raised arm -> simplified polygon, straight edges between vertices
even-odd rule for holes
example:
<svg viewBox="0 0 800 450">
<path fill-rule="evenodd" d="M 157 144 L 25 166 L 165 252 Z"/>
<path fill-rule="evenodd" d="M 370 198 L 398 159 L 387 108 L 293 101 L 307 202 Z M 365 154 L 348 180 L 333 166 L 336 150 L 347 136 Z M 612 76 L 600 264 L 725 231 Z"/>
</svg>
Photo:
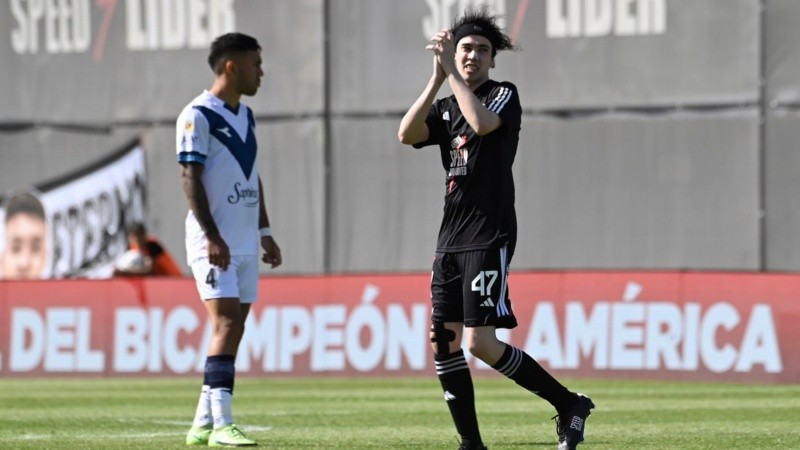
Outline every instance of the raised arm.
<svg viewBox="0 0 800 450">
<path fill-rule="evenodd" d="M 432 104 L 438 91 L 441 87 L 445 79 L 445 75 L 440 66 L 435 55 L 433 56 L 433 73 L 422 93 L 412 105 L 406 113 L 401 121 L 400 127 L 398 131 L 398 138 L 401 143 L 411 145 L 427 140 L 429 136 L 429 129 L 426 123 L 426 118 Z"/>
<path fill-rule="evenodd" d="M 447 80 L 458 102 L 459 107 L 465 119 L 478 136 L 482 136 L 492 132 L 502 125 L 502 121 L 499 115 L 486 108 L 464 81 L 458 72 L 448 74 Z"/>
<path fill-rule="evenodd" d="M 473 89 L 479 86 L 470 87 L 458 71 L 456 60 L 456 44 L 450 31 L 444 30 L 435 35 L 432 39 L 432 44 L 428 46 L 437 56 L 440 66 L 444 72 L 449 85 L 457 101 L 462 114 L 477 135 L 483 136 L 502 126 L 502 120 L 499 115 L 488 109 L 484 105 L 474 94 Z M 472 52 L 485 52 L 491 49 L 469 45 L 461 50 L 468 54 Z"/>
</svg>

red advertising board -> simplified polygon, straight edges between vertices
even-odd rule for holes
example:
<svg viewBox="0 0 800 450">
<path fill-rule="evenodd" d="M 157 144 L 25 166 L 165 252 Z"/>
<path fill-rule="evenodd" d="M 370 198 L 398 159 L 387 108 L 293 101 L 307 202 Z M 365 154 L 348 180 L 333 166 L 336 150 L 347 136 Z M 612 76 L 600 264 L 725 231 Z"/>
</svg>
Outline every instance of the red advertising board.
<svg viewBox="0 0 800 450">
<path fill-rule="evenodd" d="M 800 337 L 796 324 L 800 318 L 800 274 L 657 272 L 530 272 L 511 274 L 511 300 L 520 325 L 515 330 L 499 330 L 500 337 L 520 347 L 558 376 L 703 380 L 778 383 L 800 382 L 800 358 L 794 348 Z M 191 279 L 114 279 L 99 281 L 0 281 L 0 376 L 113 376 L 201 374 L 211 330 Z M 262 278 L 259 300 L 251 311 L 237 361 L 238 375 L 310 376 L 323 374 L 384 376 L 434 373 L 429 342 L 429 274 Z M 482 363 L 471 361 L 477 375 L 493 371 Z"/>
</svg>

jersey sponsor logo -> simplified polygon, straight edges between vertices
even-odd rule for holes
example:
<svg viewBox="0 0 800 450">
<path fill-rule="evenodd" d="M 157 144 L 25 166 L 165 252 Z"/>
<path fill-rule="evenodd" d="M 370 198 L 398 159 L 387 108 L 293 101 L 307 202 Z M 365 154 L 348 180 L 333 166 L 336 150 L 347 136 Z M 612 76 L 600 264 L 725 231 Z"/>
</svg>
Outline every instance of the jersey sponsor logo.
<svg viewBox="0 0 800 450">
<path fill-rule="evenodd" d="M 241 202 L 245 207 L 254 207 L 258 205 L 259 196 L 259 192 L 257 188 L 252 188 L 242 187 L 240 182 L 236 182 L 233 187 L 234 193 L 228 196 L 227 200 L 231 204 L 237 204 Z"/>
<path fill-rule="evenodd" d="M 450 169 L 448 173 L 448 177 L 462 176 L 467 175 L 467 163 L 469 155 L 469 151 L 465 147 L 467 140 L 466 135 L 462 135 L 451 140 L 451 146 L 452 150 L 450 151 L 451 161 Z"/>
</svg>

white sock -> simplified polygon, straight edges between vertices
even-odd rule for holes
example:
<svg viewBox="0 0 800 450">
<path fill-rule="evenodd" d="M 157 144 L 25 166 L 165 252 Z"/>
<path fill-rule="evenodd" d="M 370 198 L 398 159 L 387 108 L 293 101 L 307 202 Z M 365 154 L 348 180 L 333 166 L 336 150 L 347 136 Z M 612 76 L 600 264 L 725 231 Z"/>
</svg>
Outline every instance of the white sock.
<svg viewBox="0 0 800 450">
<path fill-rule="evenodd" d="M 211 406 L 211 399 L 208 385 L 203 385 L 199 399 L 193 424 L 196 427 L 202 427 L 210 425 L 213 423 Z"/>
<path fill-rule="evenodd" d="M 210 397 L 211 411 L 213 418 L 214 428 L 220 428 L 234 423 L 232 415 L 232 394 L 229 388 L 215 388 L 210 390 Z"/>
</svg>

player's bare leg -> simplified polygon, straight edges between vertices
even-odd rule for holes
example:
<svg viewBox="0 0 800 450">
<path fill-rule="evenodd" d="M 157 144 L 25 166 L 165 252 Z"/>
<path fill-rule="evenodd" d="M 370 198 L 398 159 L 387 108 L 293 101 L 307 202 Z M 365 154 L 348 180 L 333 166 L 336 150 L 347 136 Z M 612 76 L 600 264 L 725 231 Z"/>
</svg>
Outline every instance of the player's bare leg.
<svg viewBox="0 0 800 450">
<path fill-rule="evenodd" d="M 241 304 L 237 298 L 209 299 L 204 303 L 212 324 L 212 336 L 209 346 L 204 375 L 203 390 L 199 401 L 194 423 L 185 441 L 189 445 L 203 445 L 203 439 L 210 446 L 220 445 L 233 446 L 246 446 L 255 445 L 255 441 L 246 438 L 234 423 L 232 415 L 232 398 L 235 374 L 235 359 L 244 330 L 244 324 L 250 308 L 250 304 Z"/>
</svg>

